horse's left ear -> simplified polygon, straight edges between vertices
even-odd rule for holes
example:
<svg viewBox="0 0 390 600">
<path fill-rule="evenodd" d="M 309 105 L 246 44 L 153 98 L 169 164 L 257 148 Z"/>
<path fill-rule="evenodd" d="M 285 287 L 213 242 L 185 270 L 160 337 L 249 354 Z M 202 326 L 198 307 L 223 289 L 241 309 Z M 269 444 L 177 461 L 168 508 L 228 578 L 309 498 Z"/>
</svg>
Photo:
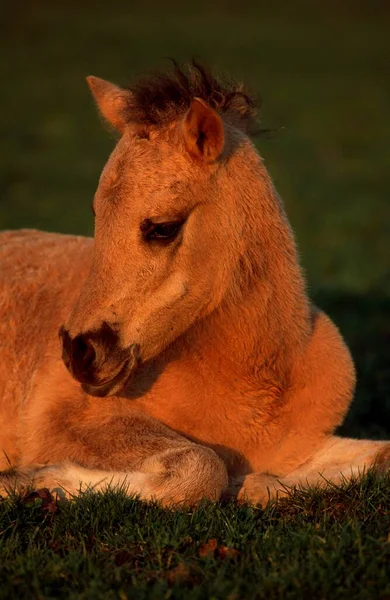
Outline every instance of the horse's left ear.
<svg viewBox="0 0 390 600">
<path fill-rule="evenodd" d="M 129 109 L 131 102 L 131 92 L 123 89 L 105 80 L 89 75 L 86 79 L 101 114 L 109 124 L 122 133 L 128 122 Z"/>
<path fill-rule="evenodd" d="M 219 114 L 200 98 L 194 98 L 183 122 L 185 144 L 190 154 L 207 162 L 213 162 L 217 160 L 223 151 L 224 143 L 224 131 L 222 119 Z"/>
</svg>

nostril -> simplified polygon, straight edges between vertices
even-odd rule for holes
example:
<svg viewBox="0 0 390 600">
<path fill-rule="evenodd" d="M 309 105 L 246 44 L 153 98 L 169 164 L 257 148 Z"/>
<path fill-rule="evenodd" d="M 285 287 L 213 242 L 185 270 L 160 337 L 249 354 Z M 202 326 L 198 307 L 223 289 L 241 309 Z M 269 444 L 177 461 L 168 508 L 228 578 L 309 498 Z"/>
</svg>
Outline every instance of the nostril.
<svg viewBox="0 0 390 600">
<path fill-rule="evenodd" d="M 81 335 L 78 335 L 74 340 L 72 344 L 72 350 L 73 360 L 81 366 L 83 370 L 87 370 L 94 362 L 96 358 L 96 352 L 94 347 L 88 340 L 88 339 Z"/>
<path fill-rule="evenodd" d="M 59 336 L 62 343 L 62 358 L 67 368 L 74 374 L 88 371 L 94 364 L 97 358 L 96 351 L 93 343 L 86 334 L 80 334 L 73 339 L 70 336 L 67 330 L 62 326 L 59 331 Z"/>
</svg>

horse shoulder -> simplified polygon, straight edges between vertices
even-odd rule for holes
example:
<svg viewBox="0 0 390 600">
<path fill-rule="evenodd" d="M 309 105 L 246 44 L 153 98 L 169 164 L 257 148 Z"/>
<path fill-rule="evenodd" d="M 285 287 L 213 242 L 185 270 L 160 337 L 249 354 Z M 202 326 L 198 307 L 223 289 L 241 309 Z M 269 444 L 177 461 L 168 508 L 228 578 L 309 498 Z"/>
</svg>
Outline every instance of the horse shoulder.
<svg viewBox="0 0 390 600">
<path fill-rule="evenodd" d="M 304 462 L 318 450 L 324 442 L 343 421 L 353 397 L 355 386 L 355 369 L 350 353 L 337 327 L 325 313 L 316 309 L 313 312 L 312 333 L 304 352 L 294 357 L 291 375 L 291 384 L 285 395 L 285 402 L 281 421 L 284 437 L 269 467 L 270 472 L 286 474 Z"/>
</svg>

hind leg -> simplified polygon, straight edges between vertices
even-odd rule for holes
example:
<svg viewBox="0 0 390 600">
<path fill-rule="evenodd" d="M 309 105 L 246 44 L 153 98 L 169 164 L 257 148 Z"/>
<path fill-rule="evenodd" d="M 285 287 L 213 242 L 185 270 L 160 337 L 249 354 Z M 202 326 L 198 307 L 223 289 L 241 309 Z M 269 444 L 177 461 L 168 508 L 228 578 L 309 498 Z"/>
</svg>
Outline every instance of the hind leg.
<svg viewBox="0 0 390 600">
<path fill-rule="evenodd" d="M 330 436 L 323 446 L 305 463 L 284 477 L 278 477 L 270 474 L 254 473 L 232 480 L 224 496 L 230 498 L 236 497 L 241 500 L 264 505 L 272 498 L 287 495 L 289 487 L 313 485 L 325 488 L 328 482 L 339 484 L 344 480 L 363 474 L 366 470 L 372 468 L 381 473 L 386 472 L 390 467 L 390 441 L 381 441 L 359 440 Z"/>
<path fill-rule="evenodd" d="M 294 471 L 294 475 L 301 477 L 306 477 L 311 480 L 321 473 L 323 477 L 333 480 L 339 478 L 341 473 L 344 478 L 360 474 L 369 468 L 373 468 L 380 472 L 388 470 L 390 466 L 390 441 L 382 441 L 360 440 L 335 436 L 330 436 L 320 449 L 303 465 Z"/>
</svg>

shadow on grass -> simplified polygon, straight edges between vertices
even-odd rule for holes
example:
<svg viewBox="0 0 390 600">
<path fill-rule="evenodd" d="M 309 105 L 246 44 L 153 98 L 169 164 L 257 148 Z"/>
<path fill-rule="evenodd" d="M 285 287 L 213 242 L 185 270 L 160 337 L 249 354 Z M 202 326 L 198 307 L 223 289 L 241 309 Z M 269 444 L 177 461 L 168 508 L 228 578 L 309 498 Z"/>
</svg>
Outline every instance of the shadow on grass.
<svg viewBox="0 0 390 600">
<path fill-rule="evenodd" d="M 390 298 L 376 293 L 359 295 L 329 289 L 317 291 L 313 298 L 316 304 L 329 314 L 340 329 L 351 351 L 357 370 L 357 388 L 355 397 L 350 410 L 344 423 L 337 432 L 344 436 L 383 438 L 390 438 Z"/>
</svg>

